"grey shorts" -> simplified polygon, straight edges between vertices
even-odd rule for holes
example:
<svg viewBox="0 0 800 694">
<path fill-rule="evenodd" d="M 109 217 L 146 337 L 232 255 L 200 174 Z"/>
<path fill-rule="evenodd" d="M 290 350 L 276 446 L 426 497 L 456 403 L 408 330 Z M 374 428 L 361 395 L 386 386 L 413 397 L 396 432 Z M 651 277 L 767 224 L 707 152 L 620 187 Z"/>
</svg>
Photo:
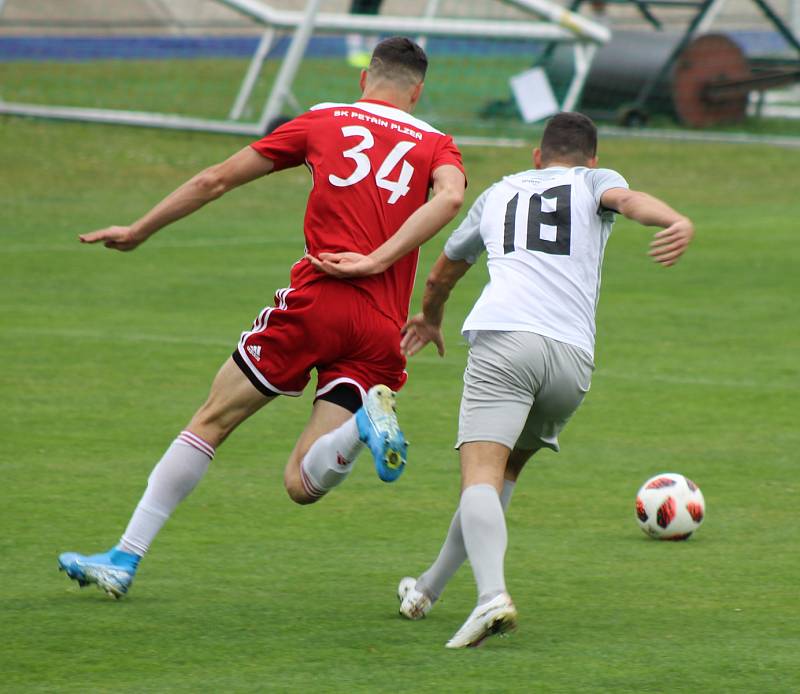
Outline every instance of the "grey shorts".
<svg viewBox="0 0 800 694">
<path fill-rule="evenodd" d="M 594 365 L 590 355 L 578 347 L 533 333 L 521 332 L 478 331 L 471 348 L 464 376 L 464 387 L 460 410 L 457 449 L 464 443 L 476 441 L 498 442 L 511 448 L 534 450 L 544 447 L 559 451 L 558 435 L 582 401 L 589 388 Z"/>
</svg>

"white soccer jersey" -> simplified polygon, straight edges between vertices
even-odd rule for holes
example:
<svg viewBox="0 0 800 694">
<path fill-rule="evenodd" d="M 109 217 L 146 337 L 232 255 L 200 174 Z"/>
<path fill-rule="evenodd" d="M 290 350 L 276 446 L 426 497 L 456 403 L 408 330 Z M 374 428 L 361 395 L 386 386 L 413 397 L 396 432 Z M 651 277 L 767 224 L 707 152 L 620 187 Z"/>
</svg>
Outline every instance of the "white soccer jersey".
<svg viewBox="0 0 800 694">
<path fill-rule="evenodd" d="M 610 188 L 629 187 L 624 178 L 614 170 L 604 169 L 550 167 L 542 170 L 531 170 L 505 177 L 482 194 L 473 205 L 465 219 L 448 240 L 444 250 L 447 258 L 474 263 L 485 247 L 487 252 L 490 280 L 464 323 L 463 333 L 471 342 L 474 331 L 484 330 L 533 332 L 582 348 L 593 356 L 595 337 L 595 314 L 598 301 L 603 254 L 614 220 L 614 213 L 601 207 L 600 198 Z"/>
</svg>

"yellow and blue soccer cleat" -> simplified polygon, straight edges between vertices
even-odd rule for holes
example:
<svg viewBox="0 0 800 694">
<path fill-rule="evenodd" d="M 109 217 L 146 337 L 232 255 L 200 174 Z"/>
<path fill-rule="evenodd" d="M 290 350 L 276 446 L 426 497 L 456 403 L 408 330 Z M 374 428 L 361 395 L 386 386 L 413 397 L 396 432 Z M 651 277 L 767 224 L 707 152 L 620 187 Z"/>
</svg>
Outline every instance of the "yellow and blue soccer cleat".
<svg viewBox="0 0 800 694">
<path fill-rule="evenodd" d="M 406 462 L 407 442 L 399 427 L 395 411 L 395 393 L 384 385 L 376 385 L 369 390 L 362 406 L 356 413 L 356 420 L 361 440 L 366 444 L 372 453 L 379 478 L 385 482 L 394 482 L 402 473 Z"/>
</svg>

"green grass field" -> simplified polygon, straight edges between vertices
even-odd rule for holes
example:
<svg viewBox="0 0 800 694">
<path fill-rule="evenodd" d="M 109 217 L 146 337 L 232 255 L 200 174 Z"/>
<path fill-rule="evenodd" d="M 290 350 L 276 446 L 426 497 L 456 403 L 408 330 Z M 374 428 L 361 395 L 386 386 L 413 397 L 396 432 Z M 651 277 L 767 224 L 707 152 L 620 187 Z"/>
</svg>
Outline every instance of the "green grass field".
<svg viewBox="0 0 800 694">
<path fill-rule="evenodd" d="M 151 111 L 217 119 L 226 119 L 247 69 L 247 61 L 232 59 L 194 59 L 169 61 L 133 60 L 70 62 L 26 62 L 0 63 L 0 95 L 4 100 L 55 106 L 74 106 Z M 428 84 L 416 114 L 438 125 L 441 129 L 487 135 L 501 125 L 510 135 L 524 133 L 524 125 L 516 118 L 483 118 L 478 115 L 489 103 L 509 98 L 508 78 L 527 65 L 518 55 L 485 57 L 478 63 L 466 56 L 446 55 L 436 57 L 428 75 Z M 302 109 L 326 101 L 355 101 L 358 97 L 358 73 L 343 60 L 309 58 L 302 63 L 291 88 Z M 280 65 L 278 60 L 270 60 L 265 64 L 243 119 L 250 122 L 258 120 Z"/>
<path fill-rule="evenodd" d="M 227 119 L 247 67 L 247 60 L 198 58 L 189 60 L 104 60 L 80 62 L 0 62 L 0 98 L 6 101 L 46 105 L 146 111 L 214 119 Z M 528 59 L 514 52 L 479 57 L 460 54 L 434 54 L 426 81 L 426 87 L 415 114 L 445 131 L 477 136 L 527 137 L 532 129 L 521 121 L 510 98 L 508 79 L 530 65 Z M 308 58 L 302 62 L 291 89 L 302 109 L 327 101 L 353 101 L 359 97 L 357 73 L 342 60 Z M 711 131 L 800 138 L 800 121 L 791 119 L 747 117 L 744 122 L 714 126 Z M 269 60 L 265 64 L 243 115 L 245 122 L 257 122 L 280 66 L 278 60 Z M 675 130 L 681 128 L 672 117 L 656 110 L 650 114 L 648 124 L 657 129 Z M 620 105 L 611 97 L 604 117 L 610 119 Z M 560 99 L 566 94 L 569 84 L 556 83 L 556 90 Z M 287 104 L 283 111 L 288 115 L 296 115 Z"/>
<path fill-rule="evenodd" d="M 665 271 L 645 258 L 650 232 L 620 220 L 609 244 L 598 321 L 598 366 L 588 399 L 562 437 L 562 454 L 543 453 L 523 475 L 510 508 L 507 580 L 522 617 L 518 633 L 465 653 L 442 648 L 469 612 L 475 597 L 470 567 L 464 566 L 428 619 L 415 624 L 399 619 L 394 592 L 399 577 L 421 572 L 437 552 L 458 497 L 458 466 L 452 446 L 466 350 L 457 329 L 486 277 L 482 265 L 468 274 L 447 308 L 445 360 L 428 350 L 410 362 L 410 382 L 399 397 L 400 418 L 413 444 L 408 471 L 394 486 L 381 483 L 364 457 L 347 484 L 313 507 L 295 507 L 282 491 L 282 467 L 312 405 L 309 397 L 278 400 L 245 424 L 220 451 L 207 476 L 158 537 L 127 599 L 114 603 L 94 588 L 81 591 L 55 569 L 59 551 L 101 551 L 117 541 L 157 459 L 205 396 L 212 376 L 259 309 L 287 282 L 289 266 L 302 252 L 301 220 L 309 182 L 304 169 L 286 172 L 232 193 L 128 255 L 78 245 L 76 233 L 131 220 L 196 170 L 221 159 L 245 143 L 236 138 L 0 118 L 1 280 L 0 529 L 0 690 L 12 692 L 90 691 L 449 692 L 787 692 L 800 690 L 800 649 L 797 396 L 800 378 L 798 199 L 796 180 L 800 154 L 780 149 L 616 140 L 601 144 L 602 163 L 623 172 L 633 186 L 662 196 L 696 219 L 697 240 L 680 265 Z M 708 503 L 705 526 L 687 543 L 656 543 L 635 527 L 633 497 L 641 481 L 660 471 L 682 471 L 701 485 Z M 526 151 L 466 149 L 470 201 L 498 176 L 528 166 Z M 444 232 L 424 248 L 420 279 L 444 244 Z"/>
</svg>

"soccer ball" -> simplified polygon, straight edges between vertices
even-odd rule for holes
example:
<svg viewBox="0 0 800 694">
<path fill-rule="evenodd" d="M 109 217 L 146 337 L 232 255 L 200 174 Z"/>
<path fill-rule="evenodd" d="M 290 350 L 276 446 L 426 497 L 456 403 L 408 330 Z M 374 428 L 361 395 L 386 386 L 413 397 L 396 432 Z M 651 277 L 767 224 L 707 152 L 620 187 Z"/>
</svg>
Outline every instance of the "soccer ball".
<svg viewBox="0 0 800 694">
<path fill-rule="evenodd" d="M 680 474 L 674 473 L 662 473 L 647 480 L 639 490 L 636 496 L 636 515 L 638 524 L 643 531 L 654 539 L 675 541 L 688 539 L 701 524 L 705 514 L 705 503 L 703 495 L 699 488 L 694 482 Z"/>
</svg>

